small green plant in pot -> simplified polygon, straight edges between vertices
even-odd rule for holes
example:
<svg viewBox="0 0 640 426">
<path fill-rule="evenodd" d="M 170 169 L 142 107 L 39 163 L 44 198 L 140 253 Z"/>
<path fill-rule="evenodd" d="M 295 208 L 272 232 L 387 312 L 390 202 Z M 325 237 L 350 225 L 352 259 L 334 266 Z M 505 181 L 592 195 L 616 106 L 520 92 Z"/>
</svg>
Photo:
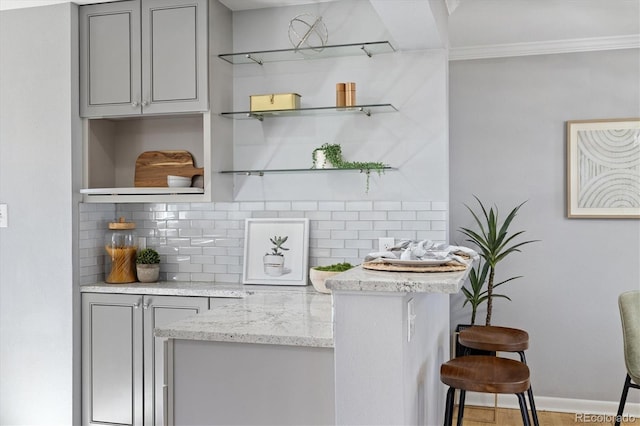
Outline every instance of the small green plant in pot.
<svg viewBox="0 0 640 426">
<path fill-rule="evenodd" d="M 280 276 L 284 274 L 284 251 L 290 250 L 282 245 L 288 240 L 288 236 L 280 237 L 282 236 L 275 236 L 270 238 L 272 245 L 271 252 L 267 252 L 263 257 L 264 271 L 266 275 L 273 276 Z"/>
<path fill-rule="evenodd" d="M 327 288 L 325 283 L 327 279 L 338 274 L 346 271 L 354 267 L 354 266 L 347 262 L 339 263 L 326 266 L 319 266 L 310 268 L 309 278 L 316 291 L 323 293 L 331 293 L 331 290 Z"/>
<path fill-rule="evenodd" d="M 138 281 L 146 283 L 157 282 L 159 278 L 160 265 L 160 257 L 157 251 L 151 248 L 145 248 L 138 253 L 136 259 L 136 268 Z"/>
<path fill-rule="evenodd" d="M 520 209 L 526 202 L 520 204 L 513 208 L 501 224 L 497 207 L 492 207 L 488 210 L 478 197 L 474 196 L 480 207 L 481 213 L 474 212 L 472 208 L 464 204 L 472 215 L 479 229 L 461 228 L 460 232 L 469 238 L 465 241 L 474 243 L 477 247 L 481 258 L 485 262 L 484 266 L 479 266 L 470 275 L 471 291 L 462 290 L 466 298 L 465 304 L 471 302 L 472 310 L 472 316 L 475 316 L 475 311 L 480 304 L 486 301 L 487 309 L 485 324 L 491 325 L 493 302 L 493 297 L 501 297 L 510 300 L 506 295 L 493 294 L 495 288 L 508 282 L 522 277 L 517 275 L 495 284 L 496 266 L 510 254 L 521 251 L 520 247 L 538 240 L 532 240 L 520 242 L 514 240 L 522 235 L 524 231 L 510 233 L 509 227 Z M 487 288 L 483 291 L 482 286 L 486 280 Z"/>
</svg>

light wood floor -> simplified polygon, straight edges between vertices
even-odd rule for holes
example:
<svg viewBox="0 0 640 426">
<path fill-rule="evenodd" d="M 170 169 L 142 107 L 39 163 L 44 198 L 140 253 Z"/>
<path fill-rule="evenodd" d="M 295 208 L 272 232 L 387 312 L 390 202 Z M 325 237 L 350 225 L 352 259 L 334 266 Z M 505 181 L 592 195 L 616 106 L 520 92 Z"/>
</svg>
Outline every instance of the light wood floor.
<svg viewBox="0 0 640 426">
<path fill-rule="evenodd" d="M 495 422 L 493 420 L 493 409 L 478 408 L 470 406 L 465 407 L 464 426 L 515 426 L 522 425 L 522 418 L 519 410 L 515 409 L 497 409 L 497 418 Z M 575 426 L 579 425 L 592 426 L 609 426 L 614 424 L 614 415 L 607 419 L 602 419 L 595 416 L 581 419 L 574 414 L 570 413 L 562 413 L 538 410 L 538 415 L 540 426 Z M 630 426 L 639 424 L 640 418 L 633 422 L 624 422 L 620 425 Z M 456 420 L 457 411 L 454 415 L 454 425 Z"/>
</svg>

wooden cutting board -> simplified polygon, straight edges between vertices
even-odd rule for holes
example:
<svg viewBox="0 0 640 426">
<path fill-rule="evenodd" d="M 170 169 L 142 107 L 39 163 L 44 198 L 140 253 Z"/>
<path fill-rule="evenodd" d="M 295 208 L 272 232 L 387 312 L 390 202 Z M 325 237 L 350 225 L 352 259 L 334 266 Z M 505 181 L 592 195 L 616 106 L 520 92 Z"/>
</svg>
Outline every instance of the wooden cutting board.
<svg viewBox="0 0 640 426">
<path fill-rule="evenodd" d="M 187 177 L 191 177 L 204 174 L 204 169 L 195 167 L 192 155 L 187 151 L 176 150 L 174 151 L 146 151 L 139 155 L 136 161 L 135 168 L 135 187 L 167 187 L 167 176 L 171 175 Z"/>
</svg>

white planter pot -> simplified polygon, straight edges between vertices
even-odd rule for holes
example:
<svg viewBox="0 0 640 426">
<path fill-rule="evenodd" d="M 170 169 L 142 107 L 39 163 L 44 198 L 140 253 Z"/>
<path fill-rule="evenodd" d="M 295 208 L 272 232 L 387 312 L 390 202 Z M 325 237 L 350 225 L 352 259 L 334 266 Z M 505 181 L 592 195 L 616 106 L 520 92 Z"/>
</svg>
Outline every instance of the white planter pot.
<svg viewBox="0 0 640 426">
<path fill-rule="evenodd" d="M 270 255 L 268 254 L 263 257 L 264 268 L 264 272 L 266 275 L 275 277 L 283 275 L 284 263 L 284 256 L 278 255 Z"/>
<path fill-rule="evenodd" d="M 137 264 L 136 269 L 138 281 L 145 283 L 157 282 L 159 278 L 160 264 Z"/>
<path fill-rule="evenodd" d="M 314 162 L 313 167 L 317 169 L 329 168 L 333 168 L 334 166 L 331 162 L 326 159 L 326 156 L 324 150 L 316 150 L 315 153 L 315 158 Z"/>
</svg>

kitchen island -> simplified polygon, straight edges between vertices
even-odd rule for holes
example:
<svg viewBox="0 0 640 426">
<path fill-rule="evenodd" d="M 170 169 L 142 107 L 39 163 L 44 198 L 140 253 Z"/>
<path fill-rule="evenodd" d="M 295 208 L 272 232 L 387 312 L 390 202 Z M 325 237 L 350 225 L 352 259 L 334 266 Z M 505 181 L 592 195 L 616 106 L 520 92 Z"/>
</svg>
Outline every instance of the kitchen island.
<svg viewBox="0 0 640 426">
<path fill-rule="evenodd" d="M 211 311 L 155 329 L 156 336 L 167 338 L 167 373 L 169 392 L 169 417 L 177 424 L 314 424 L 439 424 L 442 420 L 444 401 L 444 387 L 439 380 L 439 365 L 449 358 L 449 295 L 460 290 L 468 271 L 440 273 L 407 273 L 368 271 L 359 267 L 336 276 L 326 283 L 333 291 L 332 295 L 319 294 L 309 287 L 282 287 L 244 286 L 251 289 L 244 299 L 221 299 L 212 304 Z"/>
</svg>

